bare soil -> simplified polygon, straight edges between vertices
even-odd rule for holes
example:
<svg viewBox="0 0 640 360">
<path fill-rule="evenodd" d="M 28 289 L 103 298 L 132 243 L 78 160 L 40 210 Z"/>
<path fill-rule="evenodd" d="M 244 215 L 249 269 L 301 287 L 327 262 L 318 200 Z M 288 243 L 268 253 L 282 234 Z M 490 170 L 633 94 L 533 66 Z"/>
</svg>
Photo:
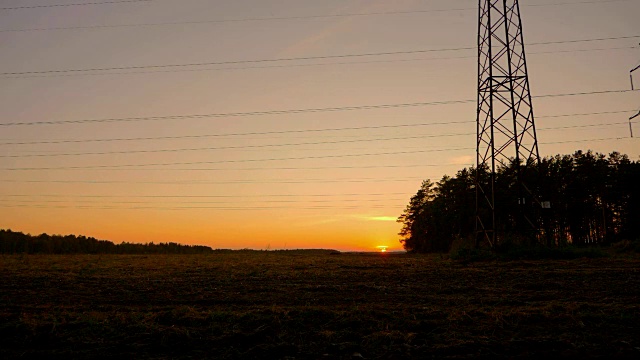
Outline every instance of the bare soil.
<svg viewBox="0 0 640 360">
<path fill-rule="evenodd" d="M 441 257 L 392 254 L 333 254 L 326 252 L 231 252 L 208 255 L 161 255 L 139 256 L 115 255 L 37 255 L 0 257 L 0 358 L 119 358 L 314 359 L 501 358 L 538 358 L 554 355 L 566 358 L 640 358 L 640 259 L 632 258 L 520 261 L 497 261 L 462 264 Z"/>
</svg>

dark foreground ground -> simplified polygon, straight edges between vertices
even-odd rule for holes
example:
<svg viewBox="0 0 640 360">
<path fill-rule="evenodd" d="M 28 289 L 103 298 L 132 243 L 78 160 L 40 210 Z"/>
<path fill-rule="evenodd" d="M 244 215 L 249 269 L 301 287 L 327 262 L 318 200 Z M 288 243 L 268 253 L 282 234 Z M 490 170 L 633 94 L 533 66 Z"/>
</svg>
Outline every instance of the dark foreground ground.
<svg viewBox="0 0 640 360">
<path fill-rule="evenodd" d="M 473 263 L 465 265 L 431 256 L 359 254 L 241 252 L 210 255 L 146 256 L 95 255 L 79 256 L 0 256 L 0 358 L 111 358 L 320 359 L 485 358 L 538 358 L 553 354 L 568 358 L 640 358 L 640 259 L 593 259 Z"/>
</svg>

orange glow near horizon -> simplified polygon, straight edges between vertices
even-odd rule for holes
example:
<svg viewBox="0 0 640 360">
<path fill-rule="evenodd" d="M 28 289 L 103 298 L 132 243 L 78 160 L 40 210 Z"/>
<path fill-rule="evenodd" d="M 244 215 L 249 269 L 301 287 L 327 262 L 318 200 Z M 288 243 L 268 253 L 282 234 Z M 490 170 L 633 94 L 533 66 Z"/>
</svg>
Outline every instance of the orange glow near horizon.
<svg viewBox="0 0 640 360">
<path fill-rule="evenodd" d="M 298 249 L 332 249 L 340 251 L 357 251 L 368 252 L 382 242 L 398 244 L 392 250 L 403 250 L 396 235 L 399 225 L 393 221 L 372 220 L 365 216 L 356 217 L 314 214 L 293 214 L 261 212 L 249 219 L 241 212 L 226 213 L 222 212 L 182 211 L 166 211 L 144 212 L 133 210 L 118 211 L 106 210 L 95 212 L 70 209 L 64 211 L 41 209 L 41 216 L 28 216 L 29 211 L 25 209 L 14 209 L 6 212 L 0 208 L 3 220 L 1 227 L 34 235 L 43 233 L 64 235 L 69 234 L 82 235 L 116 243 L 125 242 L 139 243 L 156 242 L 173 242 L 190 245 L 201 245 L 223 249 L 239 249 L 248 248 L 261 250 Z M 271 221 L 276 215 L 279 221 Z"/>
<path fill-rule="evenodd" d="M 451 0 L 415 1 L 280 1 L 254 1 L 249 9 L 239 1 L 158 1 L 149 6 L 121 5 L 85 7 L 80 18 L 74 8 L 41 8 L 36 11 L 0 11 L 2 63 L 4 75 L 0 90 L 0 228 L 32 234 L 76 234 L 119 243 L 172 242 L 228 249 L 331 249 L 345 251 L 393 253 L 403 249 L 398 234 L 403 225 L 395 222 L 425 179 L 435 182 L 475 163 L 477 96 L 477 13 L 474 9 L 449 11 Z M 638 62 L 637 38 L 640 0 L 599 4 L 527 6 L 522 12 L 527 58 L 541 156 L 572 153 L 578 149 L 609 153 L 617 150 L 636 162 L 640 157 L 637 139 L 630 139 L 626 111 L 637 107 L 639 92 L 607 93 L 629 88 L 626 72 Z M 149 24 L 161 21 L 182 26 L 110 27 L 117 24 Z M 207 25 L 208 20 L 261 18 L 265 21 L 225 21 Z M 95 24 L 107 25 L 88 32 L 74 28 Z M 66 31 L 11 31 L 52 27 Z M 342 13 L 319 20 L 313 16 Z"/>
</svg>

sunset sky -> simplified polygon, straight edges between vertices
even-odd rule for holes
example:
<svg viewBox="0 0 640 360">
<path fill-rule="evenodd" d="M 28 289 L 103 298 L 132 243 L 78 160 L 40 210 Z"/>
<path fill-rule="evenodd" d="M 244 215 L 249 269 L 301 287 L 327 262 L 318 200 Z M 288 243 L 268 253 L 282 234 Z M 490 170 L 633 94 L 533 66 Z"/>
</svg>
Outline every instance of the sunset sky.
<svg viewBox="0 0 640 360">
<path fill-rule="evenodd" d="M 82 234 L 116 242 L 175 242 L 206 245 L 215 248 L 321 248 L 374 251 L 385 245 L 391 251 L 401 249 L 397 234 L 402 226 L 395 221 L 424 179 L 437 180 L 475 163 L 477 0 L 155 0 L 92 5 L 48 6 L 100 2 L 91 0 L 1 0 L 0 5 L 0 114 L 0 228 L 33 233 Z M 628 119 L 640 109 L 640 93 L 630 91 L 629 70 L 640 64 L 640 0 L 522 0 L 521 8 L 530 80 L 541 156 L 564 154 L 580 149 L 609 153 L 616 150 L 640 161 L 640 117 L 633 126 L 637 137 L 630 139 Z M 605 91 L 601 94 L 544 97 L 548 95 Z"/>
</svg>

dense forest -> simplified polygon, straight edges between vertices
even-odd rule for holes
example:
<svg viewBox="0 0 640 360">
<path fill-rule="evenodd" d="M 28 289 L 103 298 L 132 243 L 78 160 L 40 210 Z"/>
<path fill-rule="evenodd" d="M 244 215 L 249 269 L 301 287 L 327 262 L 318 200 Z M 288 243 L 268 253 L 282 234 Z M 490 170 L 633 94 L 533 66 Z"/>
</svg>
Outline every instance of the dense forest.
<svg viewBox="0 0 640 360">
<path fill-rule="evenodd" d="M 551 208 L 541 210 L 538 219 L 544 243 L 550 246 L 600 244 L 609 244 L 622 240 L 639 240 L 640 234 L 640 162 L 631 160 L 626 156 L 616 152 L 606 155 L 598 153 L 578 151 L 571 155 L 558 155 L 542 159 L 539 165 L 534 165 L 535 196 L 551 203 Z M 448 252 L 455 240 L 466 240 L 475 243 L 475 188 L 476 174 L 480 180 L 490 178 L 487 169 L 463 168 L 453 177 L 445 176 L 437 183 L 425 179 L 398 220 L 403 226 L 399 234 L 404 248 L 411 252 Z M 509 232 L 513 224 L 514 212 L 518 208 L 513 164 L 496 169 L 495 180 L 498 194 L 496 200 L 496 230 L 503 234 L 502 242 L 510 241 L 519 236 Z"/>
<path fill-rule="evenodd" d="M 123 242 L 119 244 L 104 240 L 98 240 L 92 237 L 69 235 L 53 235 L 43 234 L 34 236 L 20 232 L 0 229 L 0 254 L 16 254 L 20 253 L 33 254 L 195 254 L 212 253 L 213 251 L 210 247 L 202 246 L 183 245 L 171 242 L 154 244 L 153 242 L 144 244 L 140 244 Z"/>
</svg>

